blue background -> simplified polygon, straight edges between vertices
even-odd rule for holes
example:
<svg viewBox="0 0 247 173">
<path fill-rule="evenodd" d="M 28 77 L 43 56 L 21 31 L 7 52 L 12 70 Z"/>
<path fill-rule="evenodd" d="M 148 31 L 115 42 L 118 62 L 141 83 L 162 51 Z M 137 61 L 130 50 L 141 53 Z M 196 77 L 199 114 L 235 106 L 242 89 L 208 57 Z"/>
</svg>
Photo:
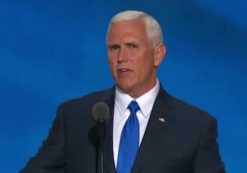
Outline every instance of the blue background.
<svg viewBox="0 0 247 173">
<path fill-rule="evenodd" d="M 0 0 L 0 154 L 0 172 L 9 173 L 18 172 L 26 163 L 30 156 L 34 155 L 46 136 L 54 118 L 58 104 L 66 100 L 84 95 L 89 92 L 111 87 L 113 83 L 106 59 L 105 35 L 108 23 L 112 15 L 122 10 L 131 9 L 143 10 L 157 18 L 164 31 L 164 36 L 168 52 L 165 60 L 159 70 L 159 79 L 171 94 L 180 98 L 207 111 L 218 119 L 220 151 L 228 173 L 246 173 L 247 153 L 247 135 L 246 100 L 247 94 L 246 90 L 247 80 L 246 76 L 247 50 L 247 1 L 241 0 L 155 0 L 146 2 L 134 0 L 119 1 L 109 0 L 100 1 L 66 0 L 24 0 L 20 1 L 14 0 Z"/>
</svg>

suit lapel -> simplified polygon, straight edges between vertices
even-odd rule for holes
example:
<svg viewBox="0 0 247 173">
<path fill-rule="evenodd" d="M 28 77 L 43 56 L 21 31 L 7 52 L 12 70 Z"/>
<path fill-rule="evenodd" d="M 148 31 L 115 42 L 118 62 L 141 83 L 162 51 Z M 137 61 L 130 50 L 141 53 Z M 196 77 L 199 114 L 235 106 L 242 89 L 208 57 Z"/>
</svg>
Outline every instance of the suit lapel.
<svg viewBox="0 0 247 173">
<path fill-rule="evenodd" d="M 159 150 L 160 146 L 161 147 L 159 139 L 163 136 L 172 124 L 172 123 L 175 119 L 175 117 L 173 113 L 172 105 L 170 101 L 169 96 L 163 89 L 162 87 L 161 87 L 157 97 L 154 104 L 150 117 L 145 133 L 140 146 L 132 172 L 143 172 L 141 171 L 147 162 L 149 164 L 151 159 L 152 161 L 152 157 L 155 157 L 154 152 L 155 150 Z"/>
</svg>

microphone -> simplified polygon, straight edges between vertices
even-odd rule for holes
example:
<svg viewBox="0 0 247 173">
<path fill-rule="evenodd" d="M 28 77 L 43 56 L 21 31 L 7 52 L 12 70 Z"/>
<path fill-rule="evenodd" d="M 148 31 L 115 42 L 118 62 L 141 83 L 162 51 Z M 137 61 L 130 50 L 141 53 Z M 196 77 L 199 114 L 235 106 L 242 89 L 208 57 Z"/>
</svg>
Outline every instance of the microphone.
<svg viewBox="0 0 247 173">
<path fill-rule="evenodd" d="M 101 102 L 97 102 L 93 107 L 92 111 L 93 117 L 98 124 L 104 124 L 108 121 L 109 117 L 109 109 L 108 105 L 104 102 L 100 101 Z"/>
<path fill-rule="evenodd" d="M 98 156 L 96 162 L 96 171 L 99 173 L 103 173 L 104 171 L 104 161 L 103 144 L 106 131 L 105 126 L 107 122 L 109 119 L 109 109 L 108 105 L 104 102 L 100 101 L 95 104 L 92 109 L 92 114 L 94 119 L 97 123 L 98 133 L 98 143 L 97 154 Z"/>
</svg>

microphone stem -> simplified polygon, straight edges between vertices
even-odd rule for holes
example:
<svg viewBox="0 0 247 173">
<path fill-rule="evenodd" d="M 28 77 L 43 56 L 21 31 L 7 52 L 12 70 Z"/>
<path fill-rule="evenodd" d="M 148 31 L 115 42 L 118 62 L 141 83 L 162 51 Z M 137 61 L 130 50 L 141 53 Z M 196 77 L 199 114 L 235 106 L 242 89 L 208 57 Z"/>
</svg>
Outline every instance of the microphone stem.
<svg viewBox="0 0 247 173">
<path fill-rule="evenodd" d="M 100 123 L 98 127 L 99 127 L 99 144 L 98 148 L 99 146 L 98 150 L 99 148 L 98 163 L 98 172 L 100 173 L 104 173 L 104 160 L 103 147 L 104 139 L 105 129 L 105 125 L 104 123 Z"/>
</svg>

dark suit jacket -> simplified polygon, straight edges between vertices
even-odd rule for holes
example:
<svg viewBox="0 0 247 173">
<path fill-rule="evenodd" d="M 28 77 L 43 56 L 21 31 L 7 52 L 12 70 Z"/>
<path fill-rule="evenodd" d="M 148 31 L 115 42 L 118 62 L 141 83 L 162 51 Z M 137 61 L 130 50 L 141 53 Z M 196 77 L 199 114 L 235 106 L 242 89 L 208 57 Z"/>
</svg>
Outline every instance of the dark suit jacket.
<svg viewBox="0 0 247 173">
<path fill-rule="evenodd" d="M 224 173 L 224 167 L 221 160 L 216 139 L 217 137 L 217 129 L 216 120 L 206 113 L 175 98 L 168 94 L 161 88 L 154 104 L 148 124 L 131 173 Z M 112 130 L 113 126 L 113 113 L 115 93 L 114 88 L 108 90 L 91 94 L 84 97 L 67 102 L 61 105 L 58 110 L 58 113 L 48 137 L 39 150 L 36 156 L 32 158 L 26 166 L 21 172 L 26 173 L 96 173 L 96 166 L 97 150 L 94 148 L 97 143 L 95 124 L 91 111 L 94 104 L 99 101 L 105 101 L 110 107 L 110 119 L 106 128 L 106 135 L 104 143 L 104 161 L 105 173 L 115 173 L 116 171 L 114 164 L 113 155 Z M 159 120 L 163 118 L 164 122 Z"/>
</svg>

